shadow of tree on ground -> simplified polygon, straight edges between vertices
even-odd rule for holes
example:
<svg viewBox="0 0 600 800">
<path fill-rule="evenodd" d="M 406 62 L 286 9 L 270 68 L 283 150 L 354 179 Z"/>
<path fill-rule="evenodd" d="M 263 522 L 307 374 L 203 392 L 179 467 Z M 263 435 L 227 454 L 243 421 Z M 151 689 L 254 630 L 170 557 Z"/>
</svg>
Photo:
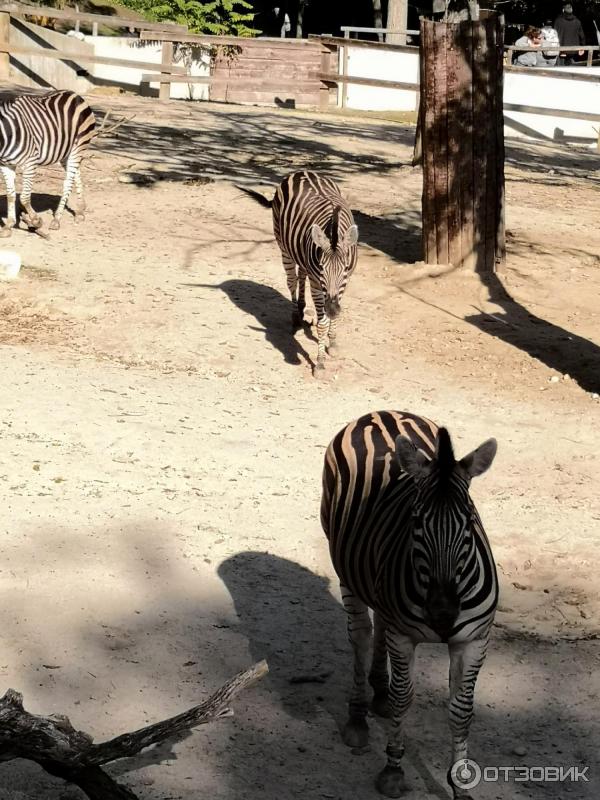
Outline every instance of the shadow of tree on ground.
<svg viewBox="0 0 600 800">
<path fill-rule="evenodd" d="M 551 369 L 563 374 L 567 374 L 587 392 L 600 393 L 600 346 L 534 314 L 512 297 L 503 283 L 501 277 L 495 274 L 485 275 L 481 274 L 479 278 L 488 291 L 490 300 L 504 311 L 503 315 L 478 314 L 466 316 L 465 320 L 485 333 L 500 339 L 543 362 Z"/>
</svg>

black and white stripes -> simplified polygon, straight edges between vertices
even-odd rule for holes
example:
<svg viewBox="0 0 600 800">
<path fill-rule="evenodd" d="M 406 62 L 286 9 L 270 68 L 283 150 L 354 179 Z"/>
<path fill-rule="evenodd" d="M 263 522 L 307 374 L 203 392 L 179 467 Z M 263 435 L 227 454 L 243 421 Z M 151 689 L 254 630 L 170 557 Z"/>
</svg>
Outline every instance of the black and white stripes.
<svg viewBox="0 0 600 800">
<path fill-rule="evenodd" d="M 293 312 L 293 324 L 295 328 L 301 324 L 305 307 L 305 283 L 308 278 L 317 317 L 318 351 L 316 367 L 319 371 L 325 367 L 326 337 L 329 337 L 329 352 L 335 348 L 337 319 L 341 308 L 341 301 L 349 277 L 356 266 L 358 233 L 350 208 L 342 196 L 339 188 L 333 180 L 316 172 L 304 170 L 290 174 L 280 184 L 272 201 L 253 191 L 240 187 L 264 205 L 272 207 L 275 238 L 280 248 L 288 286 L 295 308 Z"/>
<path fill-rule="evenodd" d="M 84 151 L 94 137 L 95 121 L 94 114 L 84 99 L 69 91 L 57 91 L 41 95 L 33 94 L 16 96 L 0 100 L 0 168 L 6 184 L 8 208 L 7 231 L 16 225 L 16 200 L 15 177 L 17 168 L 23 169 L 23 187 L 20 200 L 25 210 L 23 220 L 32 227 L 39 227 L 42 222 L 31 206 L 32 182 L 38 166 L 65 162 L 66 175 L 61 198 L 55 213 L 51 228 L 57 229 L 74 183 L 78 193 L 80 213 L 84 211 L 80 165 Z"/>
<path fill-rule="evenodd" d="M 489 468 L 496 453 L 496 440 L 490 440 L 461 460 L 456 462 L 448 432 L 425 419 L 407 413 L 390 411 L 369 414 L 347 425 L 333 440 L 326 451 L 321 510 L 321 523 L 328 538 L 332 561 L 340 581 L 354 656 L 354 680 L 350 703 L 350 716 L 343 735 L 350 746 L 364 746 L 367 741 L 367 679 L 374 690 L 373 709 L 385 714 L 389 690 L 393 720 L 387 751 L 388 762 L 378 779 L 378 788 L 389 797 L 398 797 L 404 790 L 401 762 L 404 751 L 403 721 L 413 698 L 413 669 L 415 645 L 422 642 L 447 642 L 450 656 L 450 699 L 449 714 L 453 743 L 453 763 L 467 756 L 467 736 L 472 715 L 474 686 L 485 655 L 498 598 L 497 576 L 489 543 L 469 493 L 469 481 Z M 375 633 L 372 664 L 368 664 L 371 627 L 369 608 L 374 612 Z M 387 654 L 393 667 L 388 691 Z M 456 797 L 467 797 L 459 787 L 453 786 Z"/>
</svg>

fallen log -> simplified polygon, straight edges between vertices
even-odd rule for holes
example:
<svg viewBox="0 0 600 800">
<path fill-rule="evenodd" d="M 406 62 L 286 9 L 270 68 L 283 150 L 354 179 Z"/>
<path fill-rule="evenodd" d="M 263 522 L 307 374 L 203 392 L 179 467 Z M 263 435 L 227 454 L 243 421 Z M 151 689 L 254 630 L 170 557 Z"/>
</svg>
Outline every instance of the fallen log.
<svg viewBox="0 0 600 800">
<path fill-rule="evenodd" d="M 173 717 L 132 732 L 126 733 L 103 743 L 94 744 L 92 737 L 85 732 L 74 729 L 68 717 L 60 715 L 44 717 L 31 714 L 24 709 L 22 695 L 10 688 L 0 700 L 0 762 L 21 758 L 34 761 L 49 773 L 77 785 L 92 800 L 138 800 L 135 794 L 112 779 L 101 767 L 116 760 L 135 755 L 145 748 L 164 741 L 190 729 L 233 714 L 228 704 L 242 691 L 267 674 L 269 668 L 264 660 L 235 676 L 203 703 Z"/>
</svg>

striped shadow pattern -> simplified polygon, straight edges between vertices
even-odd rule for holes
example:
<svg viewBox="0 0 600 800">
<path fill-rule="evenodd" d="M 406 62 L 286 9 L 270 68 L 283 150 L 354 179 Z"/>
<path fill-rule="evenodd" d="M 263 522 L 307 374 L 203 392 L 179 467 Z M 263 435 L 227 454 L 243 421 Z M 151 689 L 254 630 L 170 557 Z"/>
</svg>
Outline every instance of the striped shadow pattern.
<svg viewBox="0 0 600 800">
<path fill-rule="evenodd" d="M 485 657 L 498 599 L 498 580 L 491 548 L 469 491 L 470 480 L 488 470 L 496 454 L 496 440 L 490 439 L 461 460 L 456 460 L 448 432 L 426 419 L 406 412 L 386 411 L 370 413 L 347 425 L 332 439 L 325 456 L 321 510 L 321 524 L 328 538 L 331 558 L 340 582 L 343 603 L 348 617 L 348 633 L 354 656 L 354 676 L 343 740 L 351 747 L 365 747 L 368 741 L 368 682 L 374 691 L 372 711 L 393 718 L 387 746 L 387 764 L 376 780 L 378 789 L 387 797 L 399 797 L 406 789 L 401 763 L 404 752 L 405 719 L 414 695 L 414 653 L 417 643 L 447 643 L 450 660 L 450 686 L 449 720 L 452 737 L 452 764 L 467 757 L 467 740 L 473 712 L 475 684 Z M 469 798 L 467 791 L 454 783 L 450 769 L 447 776 L 456 798 Z M 388 657 L 391 668 L 391 681 L 388 675 Z"/>
</svg>

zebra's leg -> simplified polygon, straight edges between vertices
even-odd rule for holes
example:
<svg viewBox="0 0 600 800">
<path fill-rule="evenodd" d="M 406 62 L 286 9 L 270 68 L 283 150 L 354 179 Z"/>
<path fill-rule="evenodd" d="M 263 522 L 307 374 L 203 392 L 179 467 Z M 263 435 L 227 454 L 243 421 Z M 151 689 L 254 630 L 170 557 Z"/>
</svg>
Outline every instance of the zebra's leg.
<svg viewBox="0 0 600 800">
<path fill-rule="evenodd" d="M 379 716 L 388 717 L 392 714 L 389 703 L 388 651 L 386 641 L 386 629 L 380 615 L 375 611 L 374 618 L 374 635 L 373 654 L 371 668 L 369 675 L 369 682 L 374 691 L 371 707 L 372 711 Z"/>
<path fill-rule="evenodd" d="M 21 204 L 26 212 L 21 215 L 21 219 L 31 228 L 39 228 L 42 224 L 42 219 L 34 210 L 31 203 L 31 198 L 34 179 L 37 165 L 29 163 L 23 166 L 21 201 Z"/>
<path fill-rule="evenodd" d="M 471 797 L 465 785 L 473 776 L 466 773 L 461 786 L 461 769 L 453 770 L 452 766 L 468 757 L 467 740 L 473 713 L 474 693 L 477 677 L 485 659 L 488 642 L 487 638 L 463 643 L 449 645 L 450 665 L 449 683 L 450 687 L 449 720 L 453 743 L 452 765 L 448 773 L 448 782 L 453 790 L 455 800 L 466 800 Z"/>
<path fill-rule="evenodd" d="M 387 764 L 377 777 L 376 785 L 378 790 L 387 797 L 397 798 L 403 794 L 407 789 L 401 764 L 404 753 L 404 721 L 412 702 L 414 694 L 414 684 L 413 680 L 415 645 L 407 636 L 393 632 L 388 629 L 386 636 L 391 665 L 391 677 L 390 696 L 393 719 L 386 750 Z"/>
<path fill-rule="evenodd" d="M 72 190 L 74 183 L 76 179 L 76 175 L 79 171 L 80 157 L 69 156 L 66 163 L 66 175 L 63 186 L 63 190 L 59 204 L 54 214 L 54 218 L 50 224 L 50 229 L 57 230 L 60 228 L 60 221 Z"/>
<path fill-rule="evenodd" d="M 298 269 L 298 298 L 297 303 L 299 328 L 301 326 L 304 318 L 304 311 L 306 306 L 305 293 L 305 287 L 307 275 L 306 271 L 299 266 Z"/>
<path fill-rule="evenodd" d="M 323 292 L 320 286 L 314 284 L 310 282 L 311 293 L 317 317 L 317 326 L 318 348 L 317 362 L 315 366 L 315 370 L 323 370 L 325 367 L 326 338 L 330 327 L 330 321 L 324 310 L 324 299 Z"/>
<path fill-rule="evenodd" d="M 78 165 L 74 178 L 78 201 L 78 206 L 75 212 L 75 221 L 83 221 L 85 218 L 86 204 L 83 195 L 83 185 L 80 167 Z"/>
<path fill-rule="evenodd" d="M 4 179 L 6 188 L 7 204 L 7 220 L 6 225 L 0 229 L 0 236 L 7 237 L 11 235 L 12 228 L 16 226 L 16 174 L 14 169 L 3 165 L 0 170 Z"/>
<path fill-rule="evenodd" d="M 285 254 L 282 254 L 282 260 L 286 275 L 287 284 L 291 299 L 294 307 L 292 313 L 292 326 L 294 331 L 300 327 L 302 320 L 298 318 L 297 301 L 298 276 L 295 262 Z"/>
<path fill-rule="evenodd" d="M 353 649 L 354 660 L 353 683 L 349 704 L 349 716 L 342 733 L 344 743 L 351 747 L 363 747 L 367 745 L 369 736 L 368 725 L 366 719 L 368 707 L 367 684 L 367 677 L 369 654 L 372 635 L 372 627 L 368 607 L 344 586 L 340 584 L 343 604 L 348 616 L 348 637 Z"/>
<path fill-rule="evenodd" d="M 329 329 L 329 340 L 328 353 L 335 351 L 337 351 L 338 347 L 337 338 L 337 318 L 330 318 Z"/>
</svg>

